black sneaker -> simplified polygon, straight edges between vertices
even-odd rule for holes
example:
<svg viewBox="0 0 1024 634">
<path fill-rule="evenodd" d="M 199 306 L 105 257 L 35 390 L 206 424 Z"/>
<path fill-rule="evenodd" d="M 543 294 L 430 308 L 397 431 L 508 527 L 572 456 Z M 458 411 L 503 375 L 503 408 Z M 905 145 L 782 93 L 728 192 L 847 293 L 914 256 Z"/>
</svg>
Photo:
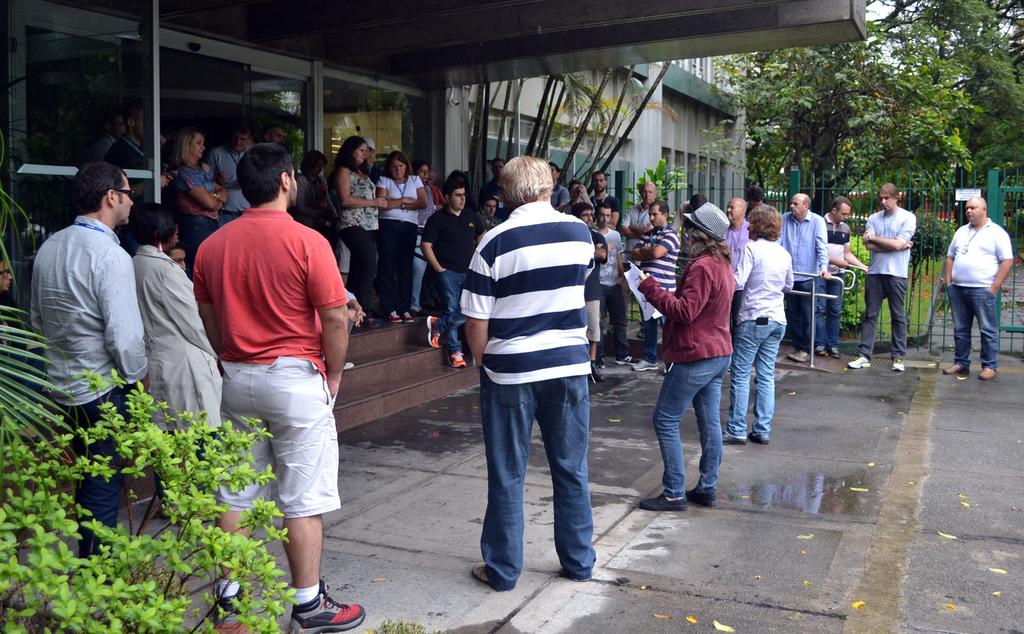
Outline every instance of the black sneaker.
<svg viewBox="0 0 1024 634">
<path fill-rule="evenodd" d="M 621 366 L 632 365 L 636 360 L 629 355 L 628 355 L 620 359 L 618 357 L 616 360 L 616 364 Z"/>
<path fill-rule="evenodd" d="M 750 441 L 758 444 L 765 445 L 770 444 L 769 437 L 765 435 L 751 433 L 748 437 Z"/>
<path fill-rule="evenodd" d="M 685 511 L 687 507 L 687 498 L 684 497 L 672 500 L 668 499 L 663 492 L 658 497 L 642 500 L 639 504 L 639 509 L 659 512 L 668 511 Z"/>
<path fill-rule="evenodd" d="M 605 380 L 596 362 L 591 361 L 591 377 L 594 383 L 599 383 Z"/>
<path fill-rule="evenodd" d="M 603 357 L 599 357 L 594 361 L 594 365 L 599 369 L 604 369 L 606 366 Z"/>
<path fill-rule="evenodd" d="M 248 633 L 248 628 L 237 619 L 239 612 L 237 601 L 240 596 L 240 592 L 233 595 L 224 597 L 217 597 L 213 613 L 214 631 L 219 634 Z"/>
<path fill-rule="evenodd" d="M 739 437 L 732 435 L 727 432 L 723 433 L 723 437 L 722 439 L 723 445 L 746 445 L 748 440 L 744 437 Z"/>
<path fill-rule="evenodd" d="M 691 502 L 700 506 L 712 508 L 717 506 L 716 499 L 716 494 L 714 491 L 708 492 L 698 492 L 695 488 L 686 491 L 686 499 Z"/>
<path fill-rule="evenodd" d="M 345 631 L 356 627 L 363 622 L 365 615 L 364 609 L 358 604 L 342 604 L 337 602 L 327 594 L 327 587 L 321 578 L 319 595 L 313 601 L 293 607 L 289 634 L 316 634 Z"/>
</svg>

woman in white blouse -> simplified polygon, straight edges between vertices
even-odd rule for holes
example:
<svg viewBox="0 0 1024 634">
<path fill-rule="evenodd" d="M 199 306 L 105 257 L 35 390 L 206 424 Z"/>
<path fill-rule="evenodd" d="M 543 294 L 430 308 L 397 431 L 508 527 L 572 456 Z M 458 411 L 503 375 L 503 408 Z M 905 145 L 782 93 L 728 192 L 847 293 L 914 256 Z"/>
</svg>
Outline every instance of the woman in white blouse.
<svg viewBox="0 0 1024 634">
<path fill-rule="evenodd" d="M 781 217 L 774 207 L 762 206 L 749 213 L 749 240 L 734 274 L 737 289 L 743 288 L 743 295 L 733 334 L 733 355 L 731 363 L 730 414 L 726 432 L 723 436 L 723 444 L 746 444 L 748 440 L 761 444 L 768 444 L 774 410 L 774 375 L 776 358 L 786 327 L 784 293 L 793 287 L 792 257 L 777 241 L 781 232 Z M 749 399 L 751 367 L 756 367 L 756 391 L 753 428 L 748 437 L 746 417 Z"/>
<path fill-rule="evenodd" d="M 393 151 L 387 158 L 382 175 L 377 184 L 376 196 L 385 198 L 389 207 L 379 214 L 378 251 L 378 265 L 375 285 L 383 313 L 390 322 L 412 322 L 411 301 L 413 278 L 413 261 L 417 235 L 419 210 L 427 207 L 427 195 L 421 179 L 413 173 L 410 163 L 401 151 Z"/>
</svg>

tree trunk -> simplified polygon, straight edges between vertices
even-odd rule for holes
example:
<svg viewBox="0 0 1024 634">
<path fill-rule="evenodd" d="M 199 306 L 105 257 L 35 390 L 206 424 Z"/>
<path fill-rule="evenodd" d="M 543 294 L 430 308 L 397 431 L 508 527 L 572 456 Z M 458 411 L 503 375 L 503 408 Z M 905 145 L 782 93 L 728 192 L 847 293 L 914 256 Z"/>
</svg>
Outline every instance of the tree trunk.
<svg viewBox="0 0 1024 634">
<path fill-rule="evenodd" d="M 542 141 L 538 150 L 537 154 L 542 157 L 547 155 L 549 148 L 549 144 L 554 126 L 557 121 L 557 117 L 565 96 L 568 89 L 563 83 L 557 99 L 554 103 L 548 118 L 548 122 L 543 135 Z"/>
<path fill-rule="evenodd" d="M 518 145 L 519 139 L 514 139 L 517 141 L 515 150 L 513 153 L 513 141 L 515 136 L 513 130 L 517 128 L 519 124 L 518 118 L 520 114 L 518 111 L 518 104 L 520 103 L 521 93 L 525 80 L 521 79 L 518 80 L 516 92 L 517 98 L 517 113 L 516 111 L 517 120 L 511 123 L 505 155 L 506 159 L 518 154 L 520 149 Z"/>
<path fill-rule="evenodd" d="M 619 138 L 613 149 L 606 158 L 600 169 L 603 172 L 609 168 L 614 158 L 642 115 L 654 92 L 663 79 L 668 70 L 669 66 L 669 62 L 664 62 L 658 75 L 652 83 L 647 93 L 635 112 L 633 117 L 626 129 Z"/>
<path fill-rule="evenodd" d="M 538 139 L 541 128 L 545 119 L 545 113 L 550 92 L 556 80 L 555 76 L 549 75 L 545 83 L 545 87 L 540 100 L 531 135 L 524 153 L 526 155 L 532 155 Z"/>
<path fill-rule="evenodd" d="M 610 138 L 611 132 L 616 126 L 629 85 L 632 78 L 635 65 L 631 65 L 627 70 L 626 79 L 624 82 L 617 101 L 612 113 L 612 117 L 607 126 L 601 138 L 599 143 L 594 150 L 590 165 L 587 171 L 593 173 L 594 169 L 601 160 Z"/>
<path fill-rule="evenodd" d="M 597 88 L 594 94 L 589 108 L 577 131 L 576 137 L 568 153 L 565 161 L 561 170 L 563 174 L 567 174 L 576 152 L 586 135 L 589 122 L 599 105 L 603 91 L 611 76 L 614 69 L 610 68 L 605 71 L 604 76 L 600 84 Z"/>
<path fill-rule="evenodd" d="M 505 96 L 500 117 L 496 140 L 495 153 L 495 157 L 501 154 L 502 143 L 504 139 L 505 125 L 507 117 L 510 96 L 513 80 L 505 81 Z M 511 140 L 512 135 L 510 130 L 509 137 Z"/>
<path fill-rule="evenodd" d="M 471 180 L 470 187 L 478 187 L 483 184 L 475 182 L 476 176 L 476 167 L 479 144 L 480 116 L 483 109 L 482 101 L 483 97 L 483 83 L 477 86 L 475 105 L 471 119 L 471 138 L 469 148 L 470 153 L 469 157 L 468 172 Z"/>
</svg>

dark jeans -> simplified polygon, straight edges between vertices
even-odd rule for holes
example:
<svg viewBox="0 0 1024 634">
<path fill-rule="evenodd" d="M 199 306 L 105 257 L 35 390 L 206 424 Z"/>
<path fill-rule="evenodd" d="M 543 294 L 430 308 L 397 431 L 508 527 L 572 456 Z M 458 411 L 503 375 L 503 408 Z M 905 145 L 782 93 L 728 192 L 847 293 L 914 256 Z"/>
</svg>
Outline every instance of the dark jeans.
<svg viewBox="0 0 1024 634">
<path fill-rule="evenodd" d="M 905 299 L 908 287 L 906 278 L 882 274 L 867 274 L 865 282 L 865 312 L 862 324 L 862 339 L 858 349 L 860 354 L 868 359 L 872 357 L 876 337 L 877 323 L 883 298 L 888 300 L 892 331 L 891 335 L 892 359 L 901 359 L 905 356 L 908 325 L 905 309 Z"/>
<path fill-rule="evenodd" d="M 622 360 L 630 354 L 627 336 L 626 311 L 623 289 L 619 284 L 602 286 L 601 309 L 602 316 L 607 309 L 615 343 L 615 355 L 617 360 Z M 598 354 L 599 358 L 604 358 L 604 349 L 599 349 Z"/>
<path fill-rule="evenodd" d="M 664 317 L 647 319 L 642 322 L 642 326 L 644 335 L 644 360 L 650 363 L 657 363 L 657 352 L 659 324 L 663 329 Z"/>
<path fill-rule="evenodd" d="M 181 215 L 179 222 L 179 238 L 186 251 L 186 265 L 190 278 L 194 269 L 195 258 L 199 247 L 204 241 L 218 229 L 218 221 L 208 217 L 191 215 Z"/>
<path fill-rule="evenodd" d="M 438 329 L 442 332 L 444 347 L 448 353 L 461 352 L 462 348 L 459 328 L 467 321 L 460 309 L 460 303 L 462 291 L 466 276 L 465 272 L 446 270 L 438 275 L 443 296 L 443 300 L 445 309 L 437 324 Z"/>
<path fill-rule="evenodd" d="M 741 308 L 743 296 L 743 289 L 737 289 L 734 293 L 731 303 L 730 312 L 730 332 L 734 338 L 737 324 L 736 320 L 740 308 Z"/>
<path fill-rule="evenodd" d="M 377 268 L 377 232 L 365 230 L 359 227 L 348 227 L 340 231 L 340 237 L 350 251 L 350 261 L 347 287 L 353 292 L 365 311 L 369 312 L 372 298 L 373 284 Z"/>
<path fill-rule="evenodd" d="M 86 475 L 76 488 L 75 497 L 79 505 L 92 513 L 92 518 L 81 517 L 80 521 L 94 519 L 108 526 L 117 526 L 122 480 L 118 472 L 109 480 L 101 477 Z M 128 388 L 115 388 L 106 394 L 90 402 L 69 408 L 70 421 L 80 427 L 88 428 L 103 417 L 99 406 L 110 401 L 122 415 L 127 416 L 126 399 Z M 73 442 L 73 449 L 76 455 L 82 456 L 87 454 L 98 457 L 111 457 L 111 464 L 115 466 L 118 462 L 115 440 L 111 439 L 97 441 L 86 447 L 81 439 L 76 436 Z M 99 543 L 93 532 L 84 526 L 80 526 L 79 531 L 82 537 L 79 543 L 79 557 L 88 557 L 97 551 Z"/>
<path fill-rule="evenodd" d="M 502 385 L 492 382 L 482 367 L 480 373 L 480 398 L 488 476 L 488 501 L 481 538 L 481 550 L 490 582 L 495 591 L 513 590 L 522 571 L 524 519 L 523 499 L 525 474 L 528 462 L 533 424 L 535 418 L 540 429 L 552 479 L 554 514 L 554 541 L 560 564 L 571 578 L 584 579 L 591 577 L 596 555 L 591 543 L 593 532 L 593 518 L 588 485 L 589 396 L 586 376 L 568 377 L 515 385 Z"/>
<path fill-rule="evenodd" d="M 378 264 L 376 282 L 376 290 L 380 299 L 382 312 L 386 315 L 394 311 L 400 315 L 404 312 L 410 311 L 413 273 L 413 262 L 418 226 L 414 223 L 388 219 L 379 219 Z"/>
<path fill-rule="evenodd" d="M 786 318 L 790 328 L 792 345 L 798 350 L 806 352 L 811 352 L 810 328 L 813 317 L 813 307 L 811 295 L 793 295 L 787 294 L 784 301 Z M 810 292 L 814 282 L 813 278 L 794 282 L 793 290 Z"/>
<path fill-rule="evenodd" d="M 838 277 L 831 280 L 817 279 L 818 293 L 837 295 L 837 299 L 818 297 L 815 314 L 816 324 L 815 345 L 831 350 L 838 350 L 843 300 L 843 279 Z"/>
<path fill-rule="evenodd" d="M 971 335 L 973 323 L 977 318 L 980 335 L 982 367 L 996 370 L 998 366 L 999 335 L 996 323 L 996 295 L 990 293 L 987 287 L 969 287 L 950 285 L 947 290 L 954 321 L 954 339 L 955 345 L 954 362 L 963 368 L 970 369 Z"/>
</svg>

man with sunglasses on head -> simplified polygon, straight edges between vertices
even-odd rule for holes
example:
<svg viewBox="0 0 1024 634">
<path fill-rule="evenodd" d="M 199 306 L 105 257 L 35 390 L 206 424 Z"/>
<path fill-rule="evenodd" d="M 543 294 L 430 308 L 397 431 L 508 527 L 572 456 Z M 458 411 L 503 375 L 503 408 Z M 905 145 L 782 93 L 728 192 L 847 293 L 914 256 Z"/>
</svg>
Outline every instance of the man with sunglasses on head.
<svg viewBox="0 0 1024 634">
<path fill-rule="evenodd" d="M 42 244 L 34 261 L 31 295 L 31 321 L 33 326 L 50 341 L 46 352 L 49 378 L 59 390 L 50 397 L 68 407 L 72 422 L 88 427 L 101 418 L 101 405 L 108 401 L 124 414 L 126 395 L 132 384 L 145 378 L 148 366 L 132 261 L 113 229 L 128 222 L 132 201 L 128 178 L 120 168 L 104 161 L 83 165 L 72 183 L 72 201 L 79 214 L 72 225 L 54 234 Z M 120 474 L 109 478 L 87 475 L 76 489 L 76 501 L 98 521 L 109 526 L 116 526 L 121 488 Z M 124 387 L 109 387 L 97 394 L 82 375 L 87 371 L 107 376 L 115 369 L 128 384 Z M 86 447 L 76 438 L 75 452 L 80 455 L 87 450 L 93 456 L 108 456 L 116 461 L 116 446 L 112 440 L 99 440 Z M 91 530 L 81 525 L 80 557 L 88 557 L 99 547 Z"/>
</svg>

